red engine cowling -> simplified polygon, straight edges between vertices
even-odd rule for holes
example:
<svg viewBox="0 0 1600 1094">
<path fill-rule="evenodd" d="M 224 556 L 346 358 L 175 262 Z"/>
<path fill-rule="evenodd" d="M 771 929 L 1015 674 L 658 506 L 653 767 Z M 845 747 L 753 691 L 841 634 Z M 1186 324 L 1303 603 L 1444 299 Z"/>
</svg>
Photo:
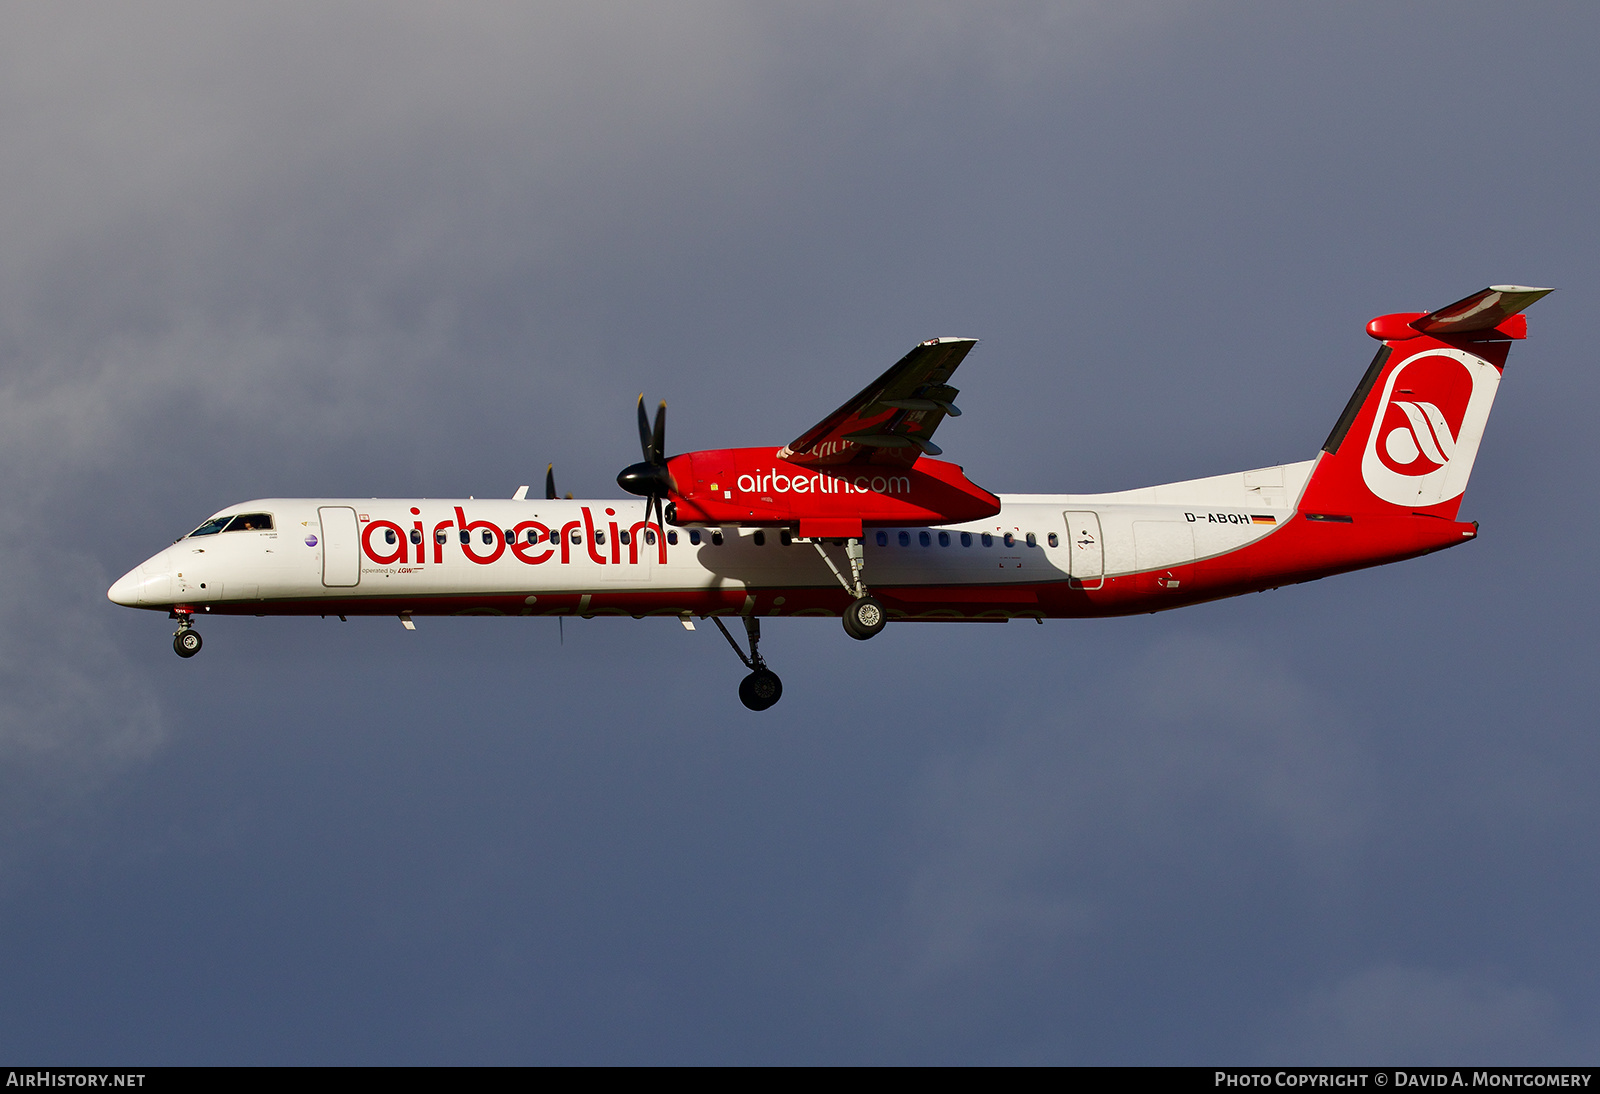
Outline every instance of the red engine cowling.
<svg viewBox="0 0 1600 1094">
<path fill-rule="evenodd" d="M 705 450 L 672 457 L 667 463 L 676 489 L 671 495 L 677 524 L 795 526 L 801 536 L 860 537 L 864 526 L 938 524 L 977 520 L 1000 512 L 1000 499 L 967 479 L 958 465 L 924 456 L 909 468 L 862 463 L 812 467 L 780 459 L 775 448 Z"/>
</svg>

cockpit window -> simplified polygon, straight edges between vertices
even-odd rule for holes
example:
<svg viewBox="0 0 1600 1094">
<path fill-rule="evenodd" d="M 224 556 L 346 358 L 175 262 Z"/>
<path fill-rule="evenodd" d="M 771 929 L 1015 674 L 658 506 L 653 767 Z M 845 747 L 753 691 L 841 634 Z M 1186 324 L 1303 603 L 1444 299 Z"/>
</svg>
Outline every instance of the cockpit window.
<svg viewBox="0 0 1600 1094">
<path fill-rule="evenodd" d="M 269 531 L 273 529 L 273 519 L 271 514 L 261 513 L 248 513 L 235 516 L 224 530 L 228 532 L 247 531 Z"/>
<path fill-rule="evenodd" d="M 190 533 L 190 538 L 215 534 L 221 531 L 232 518 L 231 515 L 214 518 L 208 521 Z"/>
<path fill-rule="evenodd" d="M 189 538 L 216 534 L 225 531 L 231 532 L 242 531 L 271 531 L 274 527 L 272 514 L 263 513 L 249 513 L 224 515 L 209 520 L 189 534 Z"/>
</svg>

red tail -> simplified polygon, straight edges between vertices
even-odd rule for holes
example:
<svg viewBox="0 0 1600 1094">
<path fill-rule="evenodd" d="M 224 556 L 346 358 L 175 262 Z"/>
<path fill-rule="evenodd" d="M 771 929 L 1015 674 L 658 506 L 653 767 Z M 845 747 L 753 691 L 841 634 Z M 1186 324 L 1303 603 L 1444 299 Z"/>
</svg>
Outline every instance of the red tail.
<svg viewBox="0 0 1600 1094">
<path fill-rule="evenodd" d="M 1553 290 L 1513 286 L 1494 286 L 1433 313 L 1400 313 L 1378 317 L 1368 324 L 1368 333 L 1383 344 L 1328 439 L 1300 503 L 1301 512 L 1314 515 L 1387 514 L 1413 513 L 1455 520 L 1512 341 L 1526 337 L 1526 320 L 1521 311 Z"/>
</svg>

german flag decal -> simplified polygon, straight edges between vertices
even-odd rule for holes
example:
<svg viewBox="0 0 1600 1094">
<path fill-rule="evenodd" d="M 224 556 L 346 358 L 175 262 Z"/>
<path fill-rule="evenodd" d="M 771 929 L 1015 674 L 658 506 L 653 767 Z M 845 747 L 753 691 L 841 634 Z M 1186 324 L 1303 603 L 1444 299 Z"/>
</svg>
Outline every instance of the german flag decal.
<svg viewBox="0 0 1600 1094">
<path fill-rule="evenodd" d="M 1275 525 L 1276 521 L 1275 517 L 1268 515 L 1252 515 L 1251 520 L 1252 524 L 1265 525 Z"/>
</svg>

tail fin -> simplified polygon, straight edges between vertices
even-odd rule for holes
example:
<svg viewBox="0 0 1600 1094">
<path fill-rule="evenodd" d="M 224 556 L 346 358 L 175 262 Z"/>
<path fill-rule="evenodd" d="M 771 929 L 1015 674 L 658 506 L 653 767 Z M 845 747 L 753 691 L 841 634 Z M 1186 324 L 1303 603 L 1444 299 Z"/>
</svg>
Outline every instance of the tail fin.
<svg viewBox="0 0 1600 1094">
<path fill-rule="evenodd" d="M 1378 317 L 1368 324 L 1368 333 L 1383 344 L 1327 440 L 1301 501 L 1300 509 L 1311 513 L 1394 512 L 1398 510 L 1455 519 L 1506 361 L 1510 342 L 1526 337 L 1526 320 L 1521 311 L 1553 290 L 1515 286 L 1494 286 L 1432 313 L 1400 313 Z"/>
</svg>

